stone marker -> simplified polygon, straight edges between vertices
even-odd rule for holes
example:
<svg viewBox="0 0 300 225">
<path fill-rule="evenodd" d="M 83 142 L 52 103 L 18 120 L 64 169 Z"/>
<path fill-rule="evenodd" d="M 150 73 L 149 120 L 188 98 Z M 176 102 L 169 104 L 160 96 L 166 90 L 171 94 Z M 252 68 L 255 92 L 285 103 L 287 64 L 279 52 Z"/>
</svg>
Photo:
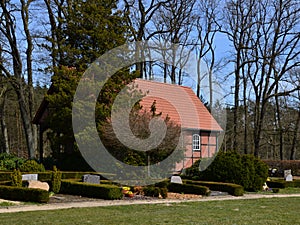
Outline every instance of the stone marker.
<svg viewBox="0 0 300 225">
<path fill-rule="evenodd" d="M 286 176 L 285 181 L 293 181 L 293 176 L 290 174 Z"/>
<path fill-rule="evenodd" d="M 84 183 L 87 183 L 100 184 L 100 176 L 98 175 L 85 174 L 87 175 L 83 175 L 82 180 Z"/>
<path fill-rule="evenodd" d="M 285 180 L 287 176 L 292 174 L 291 171 L 292 170 L 284 170 L 284 178 Z"/>
<path fill-rule="evenodd" d="M 28 182 L 28 188 L 33 188 L 40 189 L 44 190 L 49 191 L 49 186 L 47 182 L 43 182 L 34 180 L 30 180 L 26 182 Z"/>
<path fill-rule="evenodd" d="M 182 184 L 182 180 L 180 176 L 172 176 L 171 179 L 171 183 L 175 183 Z"/>
<path fill-rule="evenodd" d="M 22 181 L 34 180 L 37 181 L 38 179 L 38 174 L 23 174 L 22 177 Z"/>
</svg>

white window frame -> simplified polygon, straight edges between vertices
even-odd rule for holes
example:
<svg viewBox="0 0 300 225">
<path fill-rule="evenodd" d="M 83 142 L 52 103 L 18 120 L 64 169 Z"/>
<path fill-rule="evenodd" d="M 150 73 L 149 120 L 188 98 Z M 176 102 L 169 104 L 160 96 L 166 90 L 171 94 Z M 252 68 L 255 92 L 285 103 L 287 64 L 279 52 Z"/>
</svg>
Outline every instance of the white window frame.
<svg viewBox="0 0 300 225">
<path fill-rule="evenodd" d="M 200 140 L 200 135 L 198 134 L 193 134 L 192 139 L 192 150 L 195 151 L 201 151 Z"/>
</svg>

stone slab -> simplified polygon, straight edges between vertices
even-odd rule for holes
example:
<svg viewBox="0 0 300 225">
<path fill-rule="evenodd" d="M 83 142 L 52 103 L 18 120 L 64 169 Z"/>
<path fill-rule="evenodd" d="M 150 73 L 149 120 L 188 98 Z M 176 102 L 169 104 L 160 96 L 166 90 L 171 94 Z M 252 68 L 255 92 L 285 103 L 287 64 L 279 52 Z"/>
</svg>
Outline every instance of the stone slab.
<svg viewBox="0 0 300 225">
<path fill-rule="evenodd" d="M 100 177 L 101 176 L 97 175 L 85 174 L 87 175 L 83 175 L 82 180 L 84 183 L 100 184 Z"/>
<path fill-rule="evenodd" d="M 22 177 L 23 182 L 24 181 L 33 180 L 37 181 L 38 179 L 38 174 L 23 174 Z"/>
<path fill-rule="evenodd" d="M 172 176 L 171 179 L 171 183 L 175 183 L 182 184 L 182 180 L 180 176 Z"/>
</svg>

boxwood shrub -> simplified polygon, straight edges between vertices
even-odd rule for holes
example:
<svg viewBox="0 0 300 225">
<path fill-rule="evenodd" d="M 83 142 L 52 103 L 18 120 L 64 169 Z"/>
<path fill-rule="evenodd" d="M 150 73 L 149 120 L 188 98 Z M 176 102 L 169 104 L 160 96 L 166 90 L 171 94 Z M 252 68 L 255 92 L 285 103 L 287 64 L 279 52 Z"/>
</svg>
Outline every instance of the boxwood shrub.
<svg viewBox="0 0 300 225">
<path fill-rule="evenodd" d="M 45 190 L 29 188 L 21 187 L 4 186 L 0 186 L 0 198 L 6 199 L 8 200 L 23 201 L 32 202 L 47 203 L 49 200 L 49 192 Z"/>
<path fill-rule="evenodd" d="M 217 191 L 227 192 L 231 195 L 236 196 L 243 196 L 244 190 L 243 186 L 231 183 L 212 182 L 204 181 L 197 181 L 187 180 L 183 180 L 184 183 L 189 184 L 200 185 L 208 187 L 210 190 Z"/>
<path fill-rule="evenodd" d="M 261 190 L 268 176 L 268 166 L 262 161 L 256 158 L 252 155 L 240 155 L 235 152 L 219 152 L 215 159 L 207 169 L 203 171 L 199 171 L 199 165 L 200 161 L 198 161 L 190 168 L 186 169 L 185 173 L 185 177 L 189 179 L 195 179 L 199 180 L 220 182 L 229 183 L 233 183 L 238 184 L 243 186 L 245 190 L 252 191 L 256 191 Z"/>
<path fill-rule="evenodd" d="M 208 196 L 210 193 L 210 191 L 208 187 L 198 185 L 190 184 L 186 184 L 170 183 L 168 187 L 168 190 L 171 192 L 180 193 L 191 194 L 195 194 Z"/>
<path fill-rule="evenodd" d="M 11 172 L 0 172 L 0 181 L 10 181 L 11 179 Z"/>
<path fill-rule="evenodd" d="M 273 181 L 268 181 L 266 182 L 268 187 L 273 188 L 282 188 L 293 187 L 300 188 L 300 180 L 289 181 L 281 180 L 275 180 Z"/>
<path fill-rule="evenodd" d="M 123 196 L 122 191 L 120 187 L 114 185 L 98 184 L 92 184 L 88 183 L 76 182 L 62 180 L 61 184 L 60 193 L 66 194 L 79 195 L 87 197 L 97 198 L 111 200 L 117 199 L 121 199 Z"/>
</svg>

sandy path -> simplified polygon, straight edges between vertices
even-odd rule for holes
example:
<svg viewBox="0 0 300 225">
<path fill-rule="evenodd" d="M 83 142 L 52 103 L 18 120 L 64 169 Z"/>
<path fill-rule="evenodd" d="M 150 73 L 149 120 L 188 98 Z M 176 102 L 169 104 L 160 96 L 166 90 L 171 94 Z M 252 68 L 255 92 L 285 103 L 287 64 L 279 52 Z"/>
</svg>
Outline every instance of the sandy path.
<svg viewBox="0 0 300 225">
<path fill-rule="evenodd" d="M 0 213 L 24 212 L 29 211 L 53 210 L 61 209 L 78 208 L 94 207 L 113 206 L 122 205 L 145 204 L 165 204 L 187 202 L 212 201 L 235 200 L 247 199 L 270 198 L 294 197 L 300 197 L 300 194 L 279 194 L 273 195 L 251 194 L 246 194 L 243 196 L 238 197 L 230 196 L 221 196 L 205 197 L 198 199 L 192 199 L 188 200 L 184 199 L 166 199 L 144 200 L 106 200 L 102 200 L 83 202 L 58 203 L 38 205 L 19 205 L 4 207 L 0 207 Z"/>
</svg>

